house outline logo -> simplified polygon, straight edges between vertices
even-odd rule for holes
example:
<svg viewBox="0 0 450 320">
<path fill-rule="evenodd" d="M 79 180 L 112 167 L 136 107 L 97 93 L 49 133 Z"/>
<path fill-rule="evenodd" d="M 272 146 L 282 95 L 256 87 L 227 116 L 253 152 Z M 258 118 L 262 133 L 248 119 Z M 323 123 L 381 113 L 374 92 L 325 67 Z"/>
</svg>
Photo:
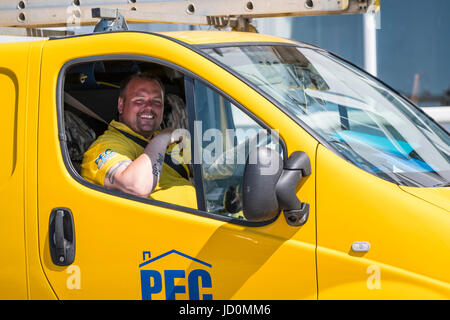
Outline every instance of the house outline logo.
<svg viewBox="0 0 450 320">
<path fill-rule="evenodd" d="M 209 270 L 213 265 L 173 249 L 152 259 L 150 251 L 143 251 L 142 257 L 144 261 L 139 264 L 140 272 L 142 300 L 152 300 L 152 295 L 160 293 L 164 285 L 166 300 L 176 300 L 176 294 L 188 294 L 189 300 L 212 300 L 213 298 L 212 294 L 204 294 L 200 295 L 200 288 L 212 288 L 212 279 Z M 156 270 L 150 269 L 143 270 L 142 268 L 173 254 L 175 254 L 198 263 L 207 268 L 191 270 L 186 278 L 186 270 L 164 270 L 162 273 Z M 188 282 L 187 287 L 183 285 L 175 285 L 175 279 L 187 278 Z M 187 288 L 189 292 L 185 292 Z"/>
</svg>

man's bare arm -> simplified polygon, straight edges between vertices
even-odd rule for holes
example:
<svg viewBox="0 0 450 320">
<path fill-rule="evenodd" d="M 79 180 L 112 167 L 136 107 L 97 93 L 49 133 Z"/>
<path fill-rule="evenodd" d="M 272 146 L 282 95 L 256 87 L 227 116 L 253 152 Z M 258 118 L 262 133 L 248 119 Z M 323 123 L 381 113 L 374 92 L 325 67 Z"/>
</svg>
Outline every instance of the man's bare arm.
<svg viewBox="0 0 450 320">
<path fill-rule="evenodd" d="M 142 154 L 133 161 L 129 163 L 124 162 L 117 164 L 117 166 L 112 167 L 106 176 L 104 183 L 105 187 L 144 197 L 148 197 L 153 191 L 159 181 L 163 165 L 165 152 L 169 144 L 178 142 L 180 138 L 173 138 L 172 133 L 173 129 L 168 128 L 163 130 L 147 144 Z"/>
</svg>

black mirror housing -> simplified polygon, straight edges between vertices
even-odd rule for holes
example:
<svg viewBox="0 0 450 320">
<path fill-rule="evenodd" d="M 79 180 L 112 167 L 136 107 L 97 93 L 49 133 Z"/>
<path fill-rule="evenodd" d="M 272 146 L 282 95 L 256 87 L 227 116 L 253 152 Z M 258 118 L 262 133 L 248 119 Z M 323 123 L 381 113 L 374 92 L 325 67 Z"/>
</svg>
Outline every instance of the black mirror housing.
<svg viewBox="0 0 450 320">
<path fill-rule="evenodd" d="M 243 213 L 245 218 L 250 221 L 258 222 L 270 220 L 276 217 L 279 212 L 279 208 L 276 193 L 276 185 L 283 170 L 283 161 L 279 153 L 272 149 L 265 147 L 259 147 L 249 153 L 244 171 L 242 193 L 243 199 Z"/>
<path fill-rule="evenodd" d="M 243 188 L 242 192 L 243 200 L 243 210 L 244 216 L 247 220 L 255 222 L 267 221 L 276 217 L 282 209 L 289 225 L 296 226 L 301 226 L 307 221 L 309 214 L 309 204 L 300 202 L 296 194 L 296 189 L 299 182 L 302 178 L 311 175 L 311 167 L 309 157 L 305 152 L 299 151 L 293 152 L 284 165 L 280 154 L 276 151 L 267 147 L 260 147 L 250 152 L 244 171 Z"/>
<path fill-rule="evenodd" d="M 276 192 L 279 205 L 279 209 L 284 211 L 285 218 L 288 223 L 293 226 L 298 226 L 302 225 L 307 221 L 309 214 L 309 204 L 300 202 L 296 194 L 296 188 L 301 179 L 311 174 L 311 167 L 308 155 L 304 152 L 300 151 L 296 151 L 290 155 L 290 156 L 287 160 L 282 173 L 276 185 Z"/>
</svg>

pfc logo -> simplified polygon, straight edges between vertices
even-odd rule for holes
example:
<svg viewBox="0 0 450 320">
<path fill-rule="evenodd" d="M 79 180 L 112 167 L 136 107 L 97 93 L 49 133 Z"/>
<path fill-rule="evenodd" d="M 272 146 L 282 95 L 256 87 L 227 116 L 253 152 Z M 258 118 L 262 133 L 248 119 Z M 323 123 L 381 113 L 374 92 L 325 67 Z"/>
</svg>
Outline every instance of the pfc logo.
<svg viewBox="0 0 450 320">
<path fill-rule="evenodd" d="M 107 160 L 117 154 L 117 153 L 112 151 L 111 149 L 108 149 L 104 151 L 104 152 L 99 155 L 95 161 L 95 162 L 97 165 L 98 169 L 100 169 Z"/>
<path fill-rule="evenodd" d="M 164 299 L 169 300 L 185 299 L 194 300 L 212 300 L 213 298 L 211 291 L 212 287 L 212 280 L 210 272 L 212 265 L 175 250 L 171 250 L 154 258 L 145 261 L 146 257 L 150 258 L 150 251 L 143 251 L 143 258 L 144 262 L 139 265 L 140 271 L 142 300 Z M 172 256 L 171 262 L 167 263 L 161 263 L 163 258 L 167 261 L 168 256 Z M 179 260 L 176 260 L 178 267 L 174 266 L 173 259 L 183 259 L 180 264 Z M 191 264 L 186 268 L 179 267 L 183 265 L 187 266 L 186 263 Z"/>
</svg>

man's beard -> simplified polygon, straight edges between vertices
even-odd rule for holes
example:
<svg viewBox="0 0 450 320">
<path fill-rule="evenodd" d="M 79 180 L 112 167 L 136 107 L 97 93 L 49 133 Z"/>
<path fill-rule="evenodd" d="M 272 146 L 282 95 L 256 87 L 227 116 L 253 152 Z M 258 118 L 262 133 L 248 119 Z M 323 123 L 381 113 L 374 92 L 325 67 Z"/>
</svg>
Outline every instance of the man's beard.
<svg viewBox="0 0 450 320">
<path fill-rule="evenodd" d="M 142 121 L 142 119 L 138 117 L 136 124 L 136 126 L 139 131 L 138 133 L 143 136 L 149 139 L 152 135 L 160 126 L 160 122 L 157 121 L 156 117 L 150 121 L 146 120 Z"/>
</svg>

